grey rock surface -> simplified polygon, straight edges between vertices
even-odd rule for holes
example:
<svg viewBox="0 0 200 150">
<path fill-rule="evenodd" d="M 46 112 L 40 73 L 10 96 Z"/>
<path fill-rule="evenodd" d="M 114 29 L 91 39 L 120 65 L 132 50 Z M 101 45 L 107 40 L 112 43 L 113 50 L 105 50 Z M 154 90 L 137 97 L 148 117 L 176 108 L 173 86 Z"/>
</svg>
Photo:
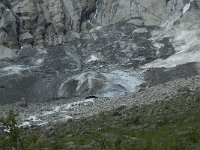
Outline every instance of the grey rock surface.
<svg viewBox="0 0 200 150">
<path fill-rule="evenodd" d="M 1 1 L 0 4 L 1 9 L 0 16 L 1 14 L 0 33 L 0 44 L 10 48 L 22 47 L 28 45 L 28 46 L 39 47 L 58 45 L 65 43 L 68 39 L 71 31 L 78 32 L 90 30 L 92 28 L 98 26 L 103 26 L 115 23 L 121 20 L 126 20 L 132 17 L 140 17 L 144 18 L 146 25 L 159 25 L 165 20 L 174 14 L 181 11 L 187 2 L 182 0 L 170 0 L 167 4 L 165 0 L 118 0 L 57 0 L 43 0 L 39 1 L 29 0 L 8 0 L 6 1 Z M 196 0 L 191 2 L 194 8 L 198 8 L 200 3 Z M 141 22 L 137 22 L 138 25 L 141 25 Z M 26 34 L 30 34 L 28 38 Z M 22 41 L 20 37 L 24 37 Z M 29 39 L 31 34 L 31 40 Z"/>
<path fill-rule="evenodd" d="M 175 53 L 171 43 L 167 40 L 160 41 L 160 44 L 164 45 L 160 52 L 163 54 L 157 57 L 155 47 L 150 39 L 151 33 L 158 28 L 154 26 L 147 26 L 143 25 L 139 26 L 133 24 L 135 19 L 144 22 L 142 18 L 132 18 L 126 21 L 121 21 L 115 24 L 106 26 L 100 29 L 96 28 L 88 32 L 82 32 L 79 37 L 64 45 L 44 48 L 31 48 L 27 46 L 22 49 L 14 60 L 5 66 L 0 67 L 0 81 L 2 88 L 0 91 L 1 96 L 0 101 L 1 104 L 16 102 L 25 99 L 29 102 L 42 102 L 65 98 L 69 99 L 75 97 L 86 97 L 92 95 L 103 97 L 107 97 L 114 96 L 129 92 L 133 92 L 138 90 L 139 85 L 145 82 L 144 77 L 146 69 L 140 69 L 141 66 L 164 56 L 167 57 Z M 32 37 L 28 32 L 22 35 L 27 43 L 32 41 Z M 143 33 L 132 34 L 133 31 L 141 28 L 146 31 Z"/>
</svg>

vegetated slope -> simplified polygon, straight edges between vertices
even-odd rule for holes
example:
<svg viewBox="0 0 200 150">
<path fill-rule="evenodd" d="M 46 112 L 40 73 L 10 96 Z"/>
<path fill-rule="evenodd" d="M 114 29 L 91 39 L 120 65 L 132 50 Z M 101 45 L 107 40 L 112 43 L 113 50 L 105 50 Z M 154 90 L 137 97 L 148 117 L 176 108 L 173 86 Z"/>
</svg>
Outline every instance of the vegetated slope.
<svg viewBox="0 0 200 150">
<path fill-rule="evenodd" d="M 54 126 L 50 126 L 42 128 L 37 127 L 30 129 L 28 128 L 22 131 L 21 131 L 18 144 L 21 149 L 28 149 L 32 150 L 36 149 L 61 150 L 81 149 L 96 150 L 100 149 L 105 150 L 117 149 L 128 150 L 126 149 L 135 150 L 141 150 L 145 149 L 152 150 L 167 150 L 188 149 L 186 150 L 195 149 L 200 149 L 200 108 L 200 93 L 198 89 L 195 91 L 190 91 L 187 87 L 179 88 L 179 94 L 171 99 L 167 99 L 161 102 L 157 102 L 153 104 L 146 104 L 139 106 L 121 107 L 115 110 L 104 112 L 98 115 L 86 119 L 76 120 L 72 120 L 65 123 L 61 123 Z M 6 133 L 1 133 L 0 144 L 1 149 L 4 149 L 11 144 L 9 141 L 10 140 Z"/>
</svg>

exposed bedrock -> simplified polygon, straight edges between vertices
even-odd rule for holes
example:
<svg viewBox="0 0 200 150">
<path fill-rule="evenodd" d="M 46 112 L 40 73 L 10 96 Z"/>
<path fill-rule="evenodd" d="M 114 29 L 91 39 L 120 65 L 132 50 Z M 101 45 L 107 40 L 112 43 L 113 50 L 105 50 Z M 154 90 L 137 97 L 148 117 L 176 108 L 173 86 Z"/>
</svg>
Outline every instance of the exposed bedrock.
<svg viewBox="0 0 200 150">
<path fill-rule="evenodd" d="M 63 44 L 68 41 L 72 38 L 78 33 L 82 31 L 87 31 L 94 27 L 99 26 L 103 26 L 115 23 L 121 20 L 130 18 L 131 17 L 144 17 L 146 25 L 158 25 L 169 17 L 176 13 L 180 12 L 184 5 L 190 1 L 184 0 L 172 0 L 168 1 L 164 0 L 4 0 L 0 2 L 0 14 L 1 18 L 0 29 L 0 44 L 6 47 L 11 48 L 38 47 L 50 46 Z M 191 2 L 191 5 L 194 5 L 194 8 L 199 8 L 199 2 L 196 0 Z"/>
<path fill-rule="evenodd" d="M 62 44 L 65 40 L 65 36 L 69 34 L 70 31 L 74 31 L 79 32 L 88 28 L 88 25 L 82 25 L 85 24 L 91 24 L 87 22 L 91 19 L 90 14 L 96 10 L 95 0 L 89 0 L 91 1 L 83 0 L 79 1 L 69 0 L 22 0 L 24 1 L 18 0 L 10 0 L 8 1 L 4 1 L 0 3 L 1 11 L 1 27 L 2 29 L 1 34 L 3 39 L 1 40 L 6 47 L 13 48 L 13 45 L 23 48 L 24 47 L 31 47 L 33 46 L 42 47 L 45 45 L 55 45 Z M 10 29 L 6 31 L 6 27 Z"/>
</svg>

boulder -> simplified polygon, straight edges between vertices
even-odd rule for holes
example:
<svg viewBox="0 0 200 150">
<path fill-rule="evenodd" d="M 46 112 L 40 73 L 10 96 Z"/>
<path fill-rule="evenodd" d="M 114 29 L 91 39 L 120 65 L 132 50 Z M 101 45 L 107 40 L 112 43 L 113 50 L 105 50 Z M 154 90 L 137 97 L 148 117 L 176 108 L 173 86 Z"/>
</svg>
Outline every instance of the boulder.
<svg viewBox="0 0 200 150">
<path fill-rule="evenodd" d="M 22 45 L 31 44 L 33 43 L 34 39 L 32 35 L 28 32 L 24 33 L 20 35 L 20 40 L 22 44 Z"/>
<path fill-rule="evenodd" d="M 7 59 L 11 59 L 16 57 L 17 55 L 16 54 L 17 50 L 13 49 L 10 49 L 6 47 L 0 45 L 0 60 Z"/>
</svg>

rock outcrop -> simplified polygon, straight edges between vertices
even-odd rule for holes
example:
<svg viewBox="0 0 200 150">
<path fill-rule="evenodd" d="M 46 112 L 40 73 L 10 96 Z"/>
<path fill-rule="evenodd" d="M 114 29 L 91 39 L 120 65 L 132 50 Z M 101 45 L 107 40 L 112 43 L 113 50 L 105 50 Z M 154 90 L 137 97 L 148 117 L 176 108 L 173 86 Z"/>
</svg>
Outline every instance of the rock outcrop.
<svg viewBox="0 0 200 150">
<path fill-rule="evenodd" d="M 94 27 L 99 26 L 103 26 L 115 23 L 121 20 L 130 18 L 131 17 L 143 17 L 145 21 L 146 25 L 159 25 L 162 21 L 176 13 L 180 12 L 184 5 L 188 3 L 188 1 L 178 0 L 169 0 L 171 1 L 163 0 L 114 0 L 4 0 L 0 2 L 0 7 L 1 11 L 0 14 L 1 18 L 0 29 L 0 45 L 3 45 L 9 48 L 40 47 L 59 45 L 69 41 L 70 38 L 74 36 L 74 32 L 79 33 L 79 32 L 89 30 Z M 199 7 L 197 0 L 191 2 L 195 7 Z"/>
<path fill-rule="evenodd" d="M 87 22 L 92 18 L 91 13 L 95 11 L 96 7 L 95 0 L 86 1 L 60 0 L 22 0 L 24 1 L 18 0 L 11 0 L 7 1 L 0 2 L 1 10 L 1 37 L 0 44 L 7 46 L 5 47 L 13 48 L 13 45 L 24 48 L 25 47 L 44 47 L 44 45 L 58 45 L 64 43 L 66 34 L 69 35 L 70 31 L 74 31 L 79 32 L 86 29 L 87 26 L 83 27 L 82 24 L 88 24 Z"/>
</svg>

